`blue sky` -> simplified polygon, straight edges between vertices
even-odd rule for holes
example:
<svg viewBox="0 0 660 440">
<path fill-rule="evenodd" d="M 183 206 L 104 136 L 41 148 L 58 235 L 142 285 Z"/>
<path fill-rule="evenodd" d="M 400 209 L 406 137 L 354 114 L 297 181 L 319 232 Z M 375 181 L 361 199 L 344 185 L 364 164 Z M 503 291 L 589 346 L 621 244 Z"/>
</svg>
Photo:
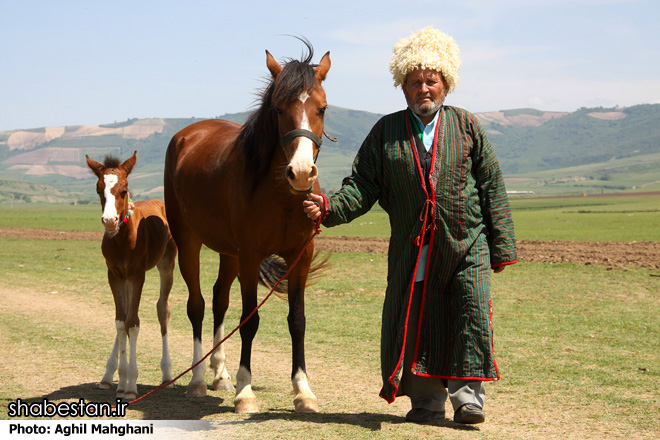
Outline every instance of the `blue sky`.
<svg viewBox="0 0 660 440">
<path fill-rule="evenodd" d="M 429 24 L 453 36 L 459 45 L 463 61 L 458 88 L 445 102 L 477 112 L 529 107 L 552 111 L 570 111 L 586 107 L 660 103 L 660 31 L 656 21 L 660 14 L 660 3 L 655 0 L 464 0 L 451 2 L 414 0 L 262 1 L 66 1 L 0 0 L 0 130 L 22 129 L 46 126 L 99 124 L 135 118 L 162 117 L 211 117 L 251 109 L 266 72 L 264 51 L 268 49 L 278 60 L 302 55 L 303 45 L 287 35 L 304 35 L 314 44 L 316 63 L 327 50 L 331 52 L 332 66 L 324 87 L 331 105 L 386 114 L 404 107 L 402 91 L 394 88 L 388 65 L 394 43 Z"/>
</svg>

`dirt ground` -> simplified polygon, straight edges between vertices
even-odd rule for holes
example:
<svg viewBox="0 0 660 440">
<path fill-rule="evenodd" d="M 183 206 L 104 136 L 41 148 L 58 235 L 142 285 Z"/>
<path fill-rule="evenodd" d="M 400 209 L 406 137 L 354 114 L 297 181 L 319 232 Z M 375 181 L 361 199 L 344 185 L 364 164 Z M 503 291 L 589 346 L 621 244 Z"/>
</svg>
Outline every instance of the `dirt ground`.
<svg viewBox="0 0 660 440">
<path fill-rule="evenodd" d="M 653 269 L 660 269 L 660 242 L 593 242 L 571 241 L 523 241 L 518 241 L 519 260 L 527 262 L 538 262 L 557 263 L 566 262 L 581 263 L 587 265 L 599 265 L 614 268 L 637 267 Z M 388 248 L 388 239 L 373 238 L 333 237 L 321 235 L 315 238 L 315 245 L 317 250 L 330 252 L 351 252 L 386 253 Z M 102 232 L 62 231 L 43 229 L 0 229 L 0 237 L 9 237 L 27 239 L 69 240 L 101 240 Z"/>
</svg>

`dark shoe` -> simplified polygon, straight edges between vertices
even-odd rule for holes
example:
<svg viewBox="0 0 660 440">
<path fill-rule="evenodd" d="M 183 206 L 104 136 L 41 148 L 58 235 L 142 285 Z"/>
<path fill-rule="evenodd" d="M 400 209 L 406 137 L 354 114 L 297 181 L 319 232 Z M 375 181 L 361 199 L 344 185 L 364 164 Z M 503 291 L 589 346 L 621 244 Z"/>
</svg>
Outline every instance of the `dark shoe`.
<svg viewBox="0 0 660 440">
<path fill-rule="evenodd" d="M 433 411 L 428 409 L 422 408 L 413 408 L 407 413 L 406 417 L 406 421 L 419 424 L 426 424 L 445 419 L 445 411 Z"/>
<path fill-rule="evenodd" d="M 470 403 L 462 405 L 455 413 L 454 416 L 454 421 L 458 423 L 467 424 L 474 424 L 483 423 L 485 420 L 485 414 L 482 408 L 475 404 L 468 404 Z"/>
</svg>

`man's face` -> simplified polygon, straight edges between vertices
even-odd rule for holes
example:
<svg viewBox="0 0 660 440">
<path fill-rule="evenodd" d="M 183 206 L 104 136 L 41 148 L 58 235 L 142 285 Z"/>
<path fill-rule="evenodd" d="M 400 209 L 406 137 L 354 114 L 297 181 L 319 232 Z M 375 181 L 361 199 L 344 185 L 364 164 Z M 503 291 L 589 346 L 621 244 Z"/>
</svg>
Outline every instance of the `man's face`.
<svg viewBox="0 0 660 440">
<path fill-rule="evenodd" d="M 402 88 L 409 108 L 418 115 L 424 124 L 430 123 L 437 111 L 442 105 L 447 94 L 448 88 L 440 72 L 430 69 L 425 69 L 417 68 L 408 74 Z"/>
</svg>

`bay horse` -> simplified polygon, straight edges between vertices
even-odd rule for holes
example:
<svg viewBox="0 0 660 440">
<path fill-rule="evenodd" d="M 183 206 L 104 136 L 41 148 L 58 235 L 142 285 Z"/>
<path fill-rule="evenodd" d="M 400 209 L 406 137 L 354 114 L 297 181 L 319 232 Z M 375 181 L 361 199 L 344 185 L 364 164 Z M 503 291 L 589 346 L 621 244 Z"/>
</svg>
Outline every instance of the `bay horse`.
<svg viewBox="0 0 660 440">
<path fill-rule="evenodd" d="M 331 67 L 329 52 L 324 55 L 318 65 L 312 65 L 313 47 L 303 39 L 309 54 L 302 60 L 289 60 L 282 66 L 266 50 L 266 64 L 272 78 L 261 94 L 261 103 L 243 126 L 224 120 L 206 120 L 191 125 L 174 135 L 167 149 L 164 176 L 164 189 L 167 215 L 173 236 L 179 250 L 179 268 L 189 290 L 187 312 L 193 328 L 194 364 L 202 358 L 202 325 L 205 303 L 200 289 L 199 274 L 199 249 L 204 245 L 220 254 L 218 277 L 213 289 L 214 345 L 223 339 L 225 313 L 228 307 L 230 288 L 235 278 L 239 277 L 242 301 L 242 321 L 257 307 L 257 287 L 261 264 L 272 255 L 279 255 L 289 267 L 312 236 L 314 225 L 303 212 L 302 204 L 309 192 L 320 193 L 316 160 L 324 131 L 324 116 L 327 106 L 325 93 L 321 85 Z M 296 412 L 318 412 L 317 399 L 309 387 L 304 354 L 305 315 L 304 294 L 313 254 L 312 241 L 288 277 L 288 325 L 292 343 L 292 380 Z M 252 343 L 258 329 L 259 316 L 256 312 L 240 330 L 242 344 L 234 405 L 236 413 L 258 412 L 257 401 L 252 389 L 251 358 Z M 213 389 L 234 390 L 226 365 L 224 351 L 221 345 L 211 356 L 211 366 L 214 372 Z M 207 388 L 204 378 L 205 362 L 194 368 L 186 396 L 205 396 Z"/>
<path fill-rule="evenodd" d="M 136 353 L 140 323 L 138 312 L 146 271 L 156 266 L 160 276 L 160 296 L 157 302 L 157 311 L 162 337 L 162 355 L 160 365 L 162 373 L 162 384 L 172 379 L 167 330 L 170 315 L 169 296 L 172 286 L 177 249 L 168 227 L 164 203 L 155 199 L 130 203 L 127 178 L 137 161 L 137 150 L 131 158 L 122 163 L 116 157 L 106 156 L 102 165 L 86 155 L 87 165 L 97 177 L 96 189 L 101 201 L 102 221 L 105 231 L 101 246 L 108 270 L 108 281 L 114 298 L 116 333 L 114 346 L 106 364 L 106 371 L 99 385 L 102 390 L 112 388 L 114 372 L 119 369 L 119 380 L 116 393 L 117 397 L 132 400 L 137 396 L 137 382 L 138 372 Z M 130 359 L 127 359 L 127 337 L 130 351 Z"/>
</svg>

